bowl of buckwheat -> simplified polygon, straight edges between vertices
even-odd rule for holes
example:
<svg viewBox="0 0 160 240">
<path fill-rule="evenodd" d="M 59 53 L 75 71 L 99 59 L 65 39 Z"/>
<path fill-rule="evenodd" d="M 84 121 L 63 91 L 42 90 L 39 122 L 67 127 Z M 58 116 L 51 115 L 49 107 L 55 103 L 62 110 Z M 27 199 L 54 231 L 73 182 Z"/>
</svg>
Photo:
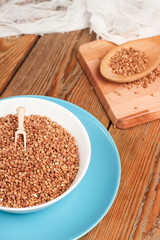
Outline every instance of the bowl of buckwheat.
<svg viewBox="0 0 160 240">
<path fill-rule="evenodd" d="M 70 111 L 56 103 L 44 99 L 31 97 L 20 97 L 8 98 L 0 100 L 0 210 L 13 213 L 25 213 L 37 211 L 47 207 L 55 203 L 67 195 L 81 182 L 89 166 L 91 154 L 91 146 L 88 134 L 84 126 L 78 118 Z"/>
</svg>

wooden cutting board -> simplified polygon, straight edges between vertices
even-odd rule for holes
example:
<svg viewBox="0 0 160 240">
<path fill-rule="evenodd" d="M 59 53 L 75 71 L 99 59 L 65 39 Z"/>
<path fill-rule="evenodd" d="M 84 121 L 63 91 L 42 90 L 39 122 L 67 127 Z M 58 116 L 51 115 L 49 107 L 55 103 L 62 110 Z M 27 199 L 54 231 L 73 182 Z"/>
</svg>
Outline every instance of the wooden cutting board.
<svg viewBox="0 0 160 240">
<path fill-rule="evenodd" d="M 106 111 L 113 124 L 118 128 L 124 129 L 128 128 L 147 122 L 160 118 L 160 78 L 158 78 L 151 84 L 146 88 L 142 86 L 138 86 L 134 85 L 131 89 L 124 87 L 124 84 L 115 83 L 111 82 L 103 77 L 100 73 L 100 64 L 102 59 L 109 50 L 116 45 L 112 43 L 104 40 L 98 40 L 87 43 L 80 46 L 77 56 L 80 63 L 87 76 Z"/>
</svg>

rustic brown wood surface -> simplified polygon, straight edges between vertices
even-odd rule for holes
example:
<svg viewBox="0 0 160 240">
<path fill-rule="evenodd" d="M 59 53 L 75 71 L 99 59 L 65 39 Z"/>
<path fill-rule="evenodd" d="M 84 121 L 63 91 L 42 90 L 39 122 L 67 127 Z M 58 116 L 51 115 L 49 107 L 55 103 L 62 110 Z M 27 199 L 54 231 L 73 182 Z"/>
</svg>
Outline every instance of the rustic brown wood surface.
<svg viewBox="0 0 160 240">
<path fill-rule="evenodd" d="M 115 47 L 116 45 L 110 42 L 103 40 L 98 40 L 81 45 L 78 52 L 78 59 L 87 75 L 102 103 L 112 122 L 116 127 L 124 129 L 132 127 L 147 122 L 158 119 L 160 118 L 160 86 L 159 82 L 160 78 L 159 76 L 152 84 L 148 84 L 148 88 L 145 88 L 140 85 L 132 84 L 134 86 L 129 88 L 125 87 L 123 83 L 117 83 L 109 81 L 101 75 L 100 70 L 100 65 L 103 58 L 107 53 L 109 51 Z M 107 69 L 107 65 L 105 65 Z"/>
<path fill-rule="evenodd" d="M 31 49 L 38 38 L 37 36 L 24 36 L 20 38 L 18 38 L 12 37 L 8 39 L 6 38 L 2 39 L 1 37 L 0 42 L 0 95 L 2 92 L 9 83 L 19 67 L 23 62 L 23 61 Z"/>
<path fill-rule="evenodd" d="M 117 146 L 120 155 L 122 172 L 121 173 L 121 181 L 117 196 L 111 208 L 101 222 L 87 234 L 80 239 L 83 240 L 115 240 L 119 239 L 124 240 L 128 239 L 131 240 L 160 240 L 160 120 L 158 120 L 125 130 L 118 129 L 113 126 L 93 88 L 82 69 L 76 57 L 78 49 L 81 44 L 95 40 L 95 34 L 89 34 L 88 29 L 80 31 L 75 31 L 70 33 L 45 35 L 38 38 L 35 36 L 24 36 L 1 41 L 0 50 L 0 69 L 5 70 L 3 63 L 5 62 L 6 70 L 14 67 L 14 71 L 8 71 L 8 75 L 4 78 L 0 76 L 0 84 L 1 98 L 17 95 L 31 94 L 35 95 L 46 95 L 66 100 L 80 106 L 88 111 L 92 114 L 106 127 L 113 138 Z M 23 46 L 20 51 L 21 53 L 17 54 L 17 46 L 20 41 Z M 15 57 L 10 61 L 10 55 Z M 6 48 L 8 49 L 3 53 Z"/>
</svg>

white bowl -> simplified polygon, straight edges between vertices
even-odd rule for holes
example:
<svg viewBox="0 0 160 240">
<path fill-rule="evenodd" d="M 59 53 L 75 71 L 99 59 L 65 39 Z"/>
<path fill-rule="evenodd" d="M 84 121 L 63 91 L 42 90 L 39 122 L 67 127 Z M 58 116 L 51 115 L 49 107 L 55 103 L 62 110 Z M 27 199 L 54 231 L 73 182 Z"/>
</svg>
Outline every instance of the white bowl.
<svg viewBox="0 0 160 240">
<path fill-rule="evenodd" d="M 0 210 L 12 213 L 24 213 L 33 212 L 47 207 L 53 204 L 64 197 L 72 191 L 80 182 L 84 176 L 86 172 L 89 165 L 91 154 L 91 146 L 89 137 L 85 128 L 79 119 L 75 115 L 65 108 L 53 102 L 37 98 L 31 97 L 18 97 L 14 98 L 11 98 L 0 101 L 0 117 L 3 117 L 9 114 L 16 114 L 16 108 L 23 105 L 26 109 L 26 115 L 36 114 L 43 116 L 48 116 L 51 120 L 56 122 L 64 127 L 70 133 L 74 136 L 76 141 L 78 145 L 80 159 L 78 172 L 74 180 L 68 189 L 61 195 L 53 200 L 50 201 L 43 204 L 31 207 L 22 208 L 18 208 L 4 207 L 0 206 Z"/>
</svg>

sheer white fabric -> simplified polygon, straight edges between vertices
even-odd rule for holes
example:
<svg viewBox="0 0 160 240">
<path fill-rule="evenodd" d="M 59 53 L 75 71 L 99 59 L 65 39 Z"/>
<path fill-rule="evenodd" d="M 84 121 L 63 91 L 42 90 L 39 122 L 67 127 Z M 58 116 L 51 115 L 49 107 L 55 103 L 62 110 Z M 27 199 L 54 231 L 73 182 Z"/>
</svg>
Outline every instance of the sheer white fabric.
<svg viewBox="0 0 160 240">
<path fill-rule="evenodd" d="M 0 0 L 0 37 L 4 37 L 25 34 L 40 34 L 56 32 L 66 32 L 85 28 L 89 27 L 91 31 L 96 32 L 97 36 L 110 41 L 120 44 L 130 40 L 152 36 L 160 34 L 160 0 Z"/>
</svg>

